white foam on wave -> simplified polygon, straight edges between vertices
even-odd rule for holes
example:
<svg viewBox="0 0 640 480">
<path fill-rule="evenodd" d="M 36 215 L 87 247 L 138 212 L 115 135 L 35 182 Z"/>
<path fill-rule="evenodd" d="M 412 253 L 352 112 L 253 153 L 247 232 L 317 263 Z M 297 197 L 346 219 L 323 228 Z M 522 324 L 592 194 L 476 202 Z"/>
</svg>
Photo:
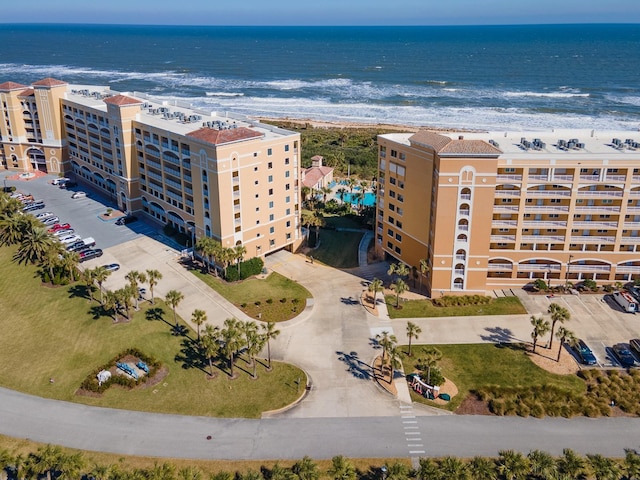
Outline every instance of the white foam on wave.
<svg viewBox="0 0 640 480">
<path fill-rule="evenodd" d="M 591 96 L 587 93 L 581 93 L 559 92 L 538 92 L 528 91 L 516 92 L 510 91 L 508 92 L 504 92 L 504 96 L 509 97 L 535 97 L 558 98 L 587 97 Z"/>
<path fill-rule="evenodd" d="M 612 102 L 637 106 L 640 106 L 640 96 L 629 96 L 609 95 L 605 95 L 605 99 Z"/>
<path fill-rule="evenodd" d="M 244 93 L 234 92 L 206 92 L 207 97 L 208 96 L 217 97 L 239 97 L 244 96 Z"/>
</svg>

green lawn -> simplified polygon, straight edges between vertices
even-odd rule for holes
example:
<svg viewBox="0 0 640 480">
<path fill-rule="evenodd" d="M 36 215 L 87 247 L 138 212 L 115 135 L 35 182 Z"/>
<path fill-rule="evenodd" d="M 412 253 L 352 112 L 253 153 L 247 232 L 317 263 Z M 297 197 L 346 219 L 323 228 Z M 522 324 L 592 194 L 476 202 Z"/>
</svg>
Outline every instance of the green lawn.
<svg viewBox="0 0 640 480">
<path fill-rule="evenodd" d="M 111 318 L 96 311 L 97 302 L 89 303 L 82 284 L 55 288 L 43 287 L 34 267 L 18 266 L 10 261 L 14 248 L 2 247 L 0 251 L 0 264 L 3 274 L 0 278 L 0 328 L 3 333 L 0 337 L 0 385 L 35 395 L 107 407 L 181 414 L 232 417 L 259 417 L 262 411 L 283 407 L 298 397 L 304 387 L 305 375 L 300 369 L 286 364 L 275 364 L 272 372 L 267 373 L 262 365 L 258 369 L 259 380 L 251 380 L 245 360 L 238 360 L 240 378 L 230 381 L 224 371 L 220 371 L 216 379 L 207 380 L 199 356 L 194 354 L 190 337 L 172 335 L 172 327 L 163 320 L 147 320 L 145 311 L 149 306 L 146 302 L 128 323 L 114 324 Z M 77 388 L 90 372 L 130 346 L 160 360 L 169 370 L 168 376 L 156 386 L 129 391 L 113 386 L 101 399 L 75 395 Z M 173 312 L 164 306 L 166 320 L 172 324 Z M 163 307 L 162 302 L 157 302 L 156 307 Z M 191 338 L 195 338 L 194 332 L 188 332 Z"/>
<path fill-rule="evenodd" d="M 353 268 L 358 266 L 358 249 L 360 241 L 363 235 L 361 232 L 347 231 L 337 231 L 336 228 L 351 229 L 361 229 L 362 225 L 350 216 L 324 214 L 326 227 L 319 229 L 320 245 L 308 254 L 314 257 L 314 261 L 318 261 L 326 265 L 336 268 Z"/>
<path fill-rule="evenodd" d="M 191 270 L 195 275 L 217 292 L 253 318 L 259 318 L 263 321 L 271 321 L 276 322 L 288 320 L 298 315 L 306 307 L 306 299 L 312 297 L 311 293 L 304 287 L 295 281 L 274 272 L 264 279 L 252 278 L 239 282 L 228 283 L 213 275 L 204 273 L 198 270 Z"/>
<path fill-rule="evenodd" d="M 411 318 L 434 317 L 467 316 L 490 315 L 525 314 L 528 312 L 522 305 L 517 297 L 504 297 L 493 299 L 489 304 L 479 305 L 440 307 L 434 306 L 430 300 L 410 300 L 404 301 L 401 296 L 400 301 L 401 309 L 395 309 L 396 299 L 395 295 L 387 295 L 385 298 L 388 308 L 390 318 Z"/>
<path fill-rule="evenodd" d="M 469 392 L 491 385 L 527 387 L 545 385 L 555 385 L 582 394 L 586 392 L 585 382 L 574 375 L 560 375 L 552 374 L 538 367 L 527 356 L 523 346 L 517 345 L 472 344 L 468 345 L 436 345 L 435 347 L 443 353 L 443 357 L 438 364 L 444 376 L 455 383 L 460 393 L 445 406 L 449 410 L 454 411 L 466 397 Z M 415 364 L 421 353 L 427 346 L 412 346 L 412 357 L 403 356 L 403 364 L 405 375 L 415 371 Z M 434 403 L 413 392 L 411 397 L 418 402 L 435 405 Z"/>
</svg>

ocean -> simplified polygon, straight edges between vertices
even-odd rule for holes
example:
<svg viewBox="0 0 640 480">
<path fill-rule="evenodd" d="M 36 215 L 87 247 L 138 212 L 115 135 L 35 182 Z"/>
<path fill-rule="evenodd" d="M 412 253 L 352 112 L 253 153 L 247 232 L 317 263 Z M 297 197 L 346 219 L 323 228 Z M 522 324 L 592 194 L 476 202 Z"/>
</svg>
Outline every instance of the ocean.
<svg viewBox="0 0 640 480">
<path fill-rule="evenodd" d="M 580 25 L 445 27 L 214 27 L 54 25 L 0 25 L 0 82 L 11 80 L 26 84 L 50 76 L 72 83 L 109 85 L 114 91 L 145 91 L 158 97 L 186 99 L 196 107 L 255 116 L 299 118 L 329 121 L 396 124 L 450 128 L 505 130 L 534 130 L 556 128 L 633 129 L 640 128 L 640 25 Z"/>
</svg>

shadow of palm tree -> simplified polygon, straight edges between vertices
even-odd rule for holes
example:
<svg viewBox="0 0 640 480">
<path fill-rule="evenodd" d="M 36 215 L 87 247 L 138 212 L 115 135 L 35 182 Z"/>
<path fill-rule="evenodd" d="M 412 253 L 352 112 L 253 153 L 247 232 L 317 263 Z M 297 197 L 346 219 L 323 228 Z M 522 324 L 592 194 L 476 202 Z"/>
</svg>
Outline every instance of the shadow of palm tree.
<svg viewBox="0 0 640 480">
<path fill-rule="evenodd" d="M 356 352 L 345 353 L 337 351 L 338 359 L 346 364 L 348 373 L 349 371 L 354 377 L 365 380 L 371 379 L 374 374 L 373 367 L 362 361 L 358 357 Z"/>
<path fill-rule="evenodd" d="M 184 339 L 180 351 L 174 358 L 176 362 L 182 363 L 182 368 L 186 370 L 194 368 L 198 369 L 208 374 L 208 360 L 198 346 L 188 339 Z"/>
<path fill-rule="evenodd" d="M 69 298 L 73 298 L 78 297 L 82 298 L 89 299 L 89 292 L 86 286 L 85 285 L 81 285 L 75 284 L 77 285 L 72 285 L 68 288 Z"/>
<path fill-rule="evenodd" d="M 495 327 L 488 327 L 484 329 L 489 333 L 481 335 L 481 339 L 486 342 L 497 343 L 495 344 L 507 343 L 511 343 L 517 340 L 513 335 L 511 330 L 507 328 L 497 326 Z"/>
<path fill-rule="evenodd" d="M 159 307 L 154 307 L 148 309 L 145 313 L 145 317 L 147 321 L 163 321 L 168 325 L 173 326 L 173 324 L 164 319 L 165 312 L 163 308 Z"/>
<path fill-rule="evenodd" d="M 89 314 L 92 315 L 92 319 L 94 320 L 98 320 L 103 317 L 107 316 L 112 319 L 112 316 L 108 314 L 105 310 L 103 306 L 98 304 L 99 305 L 94 305 L 89 308 Z"/>
</svg>

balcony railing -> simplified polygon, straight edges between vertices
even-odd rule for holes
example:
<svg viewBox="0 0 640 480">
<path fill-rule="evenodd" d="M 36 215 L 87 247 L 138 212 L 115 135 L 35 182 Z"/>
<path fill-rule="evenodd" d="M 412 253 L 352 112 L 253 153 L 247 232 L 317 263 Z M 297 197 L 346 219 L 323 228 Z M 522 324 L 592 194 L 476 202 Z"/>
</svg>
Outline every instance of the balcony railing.
<svg viewBox="0 0 640 480">
<path fill-rule="evenodd" d="M 513 181 L 521 182 L 522 180 L 522 175 L 508 174 L 498 174 L 496 179 L 497 183 L 499 183 Z"/>
<path fill-rule="evenodd" d="M 513 220 L 507 220 L 493 219 L 492 222 L 492 226 L 493 228 L 506 227 L 513 227 L 517 225 L 517 221 Z"/>
<path fill-rule="evenodd" d="M 523 227 L 528 228 L 566 228 L 567 222 L 565 221 L 545 221 L 540 220 L 540 221 L 523 221 Z"/>
<path fill-rule="evenodd" d="M 515 235 L 491 235 L 490 240 L 490 241 L 494 243 L 515 242 Z"/>
<path fill-rule="evenodd" d="M 621 244 L 632 243 L 640 243 L 640 237 L 638 236 L 623 236 L 622 238 L 621 236 L 620 242 Z"/>
<path fill-rule="evenodd" d="M 520 196 L 521 192 L 520 190 L 495 190 L 495 196 L 499 198 L 502 197 L 516 197 Z"/>
<path fill-rule="evenodd" d="M 575 264 L 571 263 L 568 268 L 570 272 L 610 272 L 611 269 L 609 265 L 601 265 L 579 264 Z"/>
<path fill-rule="evenodd" d="M 538 205 L 529 205 L 525 207 L 525 212 L 529 213 L 532 212 L 569 212 L 569 206 L 560 206 Z"/>
<path fill-rule="evenodd" d="M 615 243 L 615 236 L 571 236 L 571 243 L 577 243 L 575 244 L 586 243 L 590 244 L 595 243 L 601 244 L 602 243 L 610 244 Z"/>
<path fill-rule="evenodd" d="M 598 175 L 580 175 L 580 181 L 583 182 L 599 182 L 600 180 L 600 176 Z"/>
<path fill-rule="evenodd" d="M 596 198 L 611 197 L 623 197 L 623 191 L 587 191 L 581 190 L 577 192 L 578 197 L 592 197 Z"/>
<path fill-rule="evenodd" d="M 461 255 L 457 254 L 455 257 L 456 261 L 466 261 L 466 257 L 465 255 Z"/>
<path fill-rule="evenodd" d="M 576 213 L 606 213 L 608 214 L 613 212 L 616 213 L 620 212 L 620 206 L 597 206 L 593 205 L 591 206 L 578 206 L 574 209 Z M 639 209 L 640 211 L 640 206 Z"/>
<path fill-rule="evenodd" d="M 571 192 L 567 190 L 527 190 L 527 197 L 567 197 L 571 196 Z"/>
<path fill-rule="evenodd" d="M 617 266 L 616 268 L 616 272 L 619 273 L 634 273 L 636 274 L 640 273 L 640 265 L 638 266 Z"/>
<path fill-rule="evenodd" d="M 564 236 L 537 235 L 525 235 L 521 237 L 523 242 L 530 243 L 562 243 L 566 240 Z"/>
<path fill-rule="evenodd" d="M 489 263 L 487 269 L 490 271 L 509 271 L 513 270 L 513 264 L 509 263 Z"/>
<path fill-rule="evenodd" d="M 527 271 L 531 272 L 532 271 L 551 271 L 553 272 L 561 270 L 561 265 L 557 264 L 529 264 L 523 263 L 517 265 L 518 271 L 523 271 L 523 272 Z"/>
<path fill-rule="evenodd" d="M 626 175 L 613 175 L 607 174 L 604 179 L 604 182 L 625 182 L 626 180 Z"/>
<path fill-rule="evenodd" d="M 499 213 L 507 213 L 516 212 L 519 210 L 519 206 L 501 205 L 494 205 L 493 210 L 494 212 Z M 467 214 L 468 216 L 468 212 L 467 210 Z"/>
<path fill-rule="evenodd" d="M 455 269 L 454 272 L 455 275 L 463 276 L 464 274 L 464 269 Z"/>
<path fill-rule="evenodd" d="M 586 228 L 590 229 L 599 228 L 617 228 L 619 223 L 614 222 L 590 221 L 573 221 L 573 228 Z"/>
</svg>

